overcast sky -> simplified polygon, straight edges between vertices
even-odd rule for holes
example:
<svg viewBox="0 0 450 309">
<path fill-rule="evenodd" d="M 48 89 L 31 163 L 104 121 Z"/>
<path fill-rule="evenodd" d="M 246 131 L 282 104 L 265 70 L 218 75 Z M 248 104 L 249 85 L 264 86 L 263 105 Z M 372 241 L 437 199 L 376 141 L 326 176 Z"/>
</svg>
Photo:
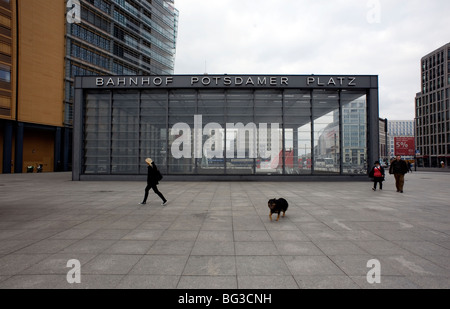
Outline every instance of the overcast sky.
<svg viewBox="0 0 450 309">
<path fill-rule="evenodd" d="M 175 5 L 180 12 L 175 74 L 201 74 L 205 73 L 214 74 L 360 74 L 379 75 L 380 91 L 380 117 L 396 120 L 414 120 L 414 100 L 416 93 L 420 91 L 420 58 L 450 41 L 450 0 L 221 0 L 175 0 Z"/>
</svg>

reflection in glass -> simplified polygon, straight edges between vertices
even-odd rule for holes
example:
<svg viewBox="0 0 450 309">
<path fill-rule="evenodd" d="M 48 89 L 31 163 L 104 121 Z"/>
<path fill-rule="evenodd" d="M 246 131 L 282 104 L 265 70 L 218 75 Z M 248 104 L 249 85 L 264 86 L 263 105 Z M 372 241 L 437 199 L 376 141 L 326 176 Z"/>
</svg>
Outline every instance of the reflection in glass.
<svg viewBox="0 0 450 309">
<path fill-rule="evenodd" d="M 197 115 L 200 115 L 202 120 L 201 128 L 203 129 L 202 142 L 202 157 L 196 159 L 198 174 L 224 174 L 225 169 L 224 156 L 225 134 L 225 92 L 222 90 L 201 90 L 198 94 L 198 108 Z"/>
<path fill-rule="evenodd" d="M 279 174 L 283 173 L 283 167 L 282 136 L 282 92 L 278 90 L 256 90 L 254 94 L 255 106 L 254 110 L 255 116 L 255 123 L 259 124 L 258 137 L 258 156 L 256 160 L 256 173 L 261 174 Z"/>
<path fill-rule="evenodd" d="M 139 150 L 139 93 L 134 91 L 125 91 L 123 92 L 116 92 L 113 94 L 112 109 L 111 164 L 111 174 L 139 174 L 139 165 Z"/>
<path fill-rule="evenodd" d="M 227 90 L 227 117 L 226 140 L 226 174 L 244 174 L 249 175 L 254 174 L 254 165 L 256 160 L 257 150 L 257 126 L 254 122 L 253 115 L 253 107 L 254 103 L 252 90 Z"/>
<path fill-rule="evenodd" d="M 141 95 L 140 122 L 140 157 L 139 162 L 140 174 L 147 174 L 147 165 L 145 162 L 145 158 L 152 158 L 158 168 L 163 174 L 167 172 L 166 168 L 167 162 L 167 139 L 166 118 L 168 99 L 168 95 L 166 91 L 143 91 Z"/>
<path fill-rule="evenodd" d="M 311 162 L 311 112 L 310 91 L 286 90 L 284 93 L 284 105 L 285 149 L 285 170 L 286 174 L 310 174 L 312 165 Z"/>
<path fill-rule="evenodd" d="M 367 116 L 366 112 L 367 108 L 366 95 L 364 92 L 356 92 L 342 91 L 341 95 L 342 113 L 343 141 L 343 174 L 367 174 Z"/>
<path fill-rule="evenodd" d="M 188 130 L 191 132 L 185 132 L 181 131 L 177 132 L 170 132 L 169 137 L 168 147 L 167 151 L 169 152 L 168 158 L 168 169 L 169 174 L 194 174 L 196 168 L 193 153 L 193 146 L 194 134 L 193 130 Z M 194 115 L 196 111 L 197 99 L 197 94 L 195 90 L 176 90 L 169 93 L 169 131 L 178 123 L 186 124 L 189 128 L 194 129 Z M 191 145 L 180 145 L 182 151 L 184 147 L 188 147 L 190 155 L 180 158 L 175 158 L 172 154 L 172 148 L 174 141 L 181 137 L 184 133 L 186 138 Z"/>
<path fill-rule="evenodd" d="M 265 89 L 220 89 L 185 89 L 173 90 L 151 89 L 153 90 L 103 92 L 93 91 L 86 94 L 84 117 L 84 155 L 83 174 L 118 174 L 127 175 L 146 174 L 145 158 L 151 157 L 163 173 L 175 175 L 259 175 L 282 174 L 288 175 L 363 174 L 367 173 L 367 136 L 368 132 L 367 113 L 367 96 L 365 92 L 342 90 L 312 90 L 290 89 L 281 90 Z"/>
<path fill-rule="evenodd" d="M 110 174 L 110 155 L 111 131 L 110 100 L 110 92 L 105 92 L 97 93 L 93 92 L 88 94 L 86 97 L 84 129 L 85 138 L 84 139 L 84 174 Z"/>
<path fill-rule="evenodd" d="M 314 159 L 313 161 L 315 174 L 325 173 L 330 174 L 340 172 L 340 153 L 339 106 L 339 95 L 338 91 L 331 91 L 313 90 L 313 102 L 314 140 Z"/>
</svg>

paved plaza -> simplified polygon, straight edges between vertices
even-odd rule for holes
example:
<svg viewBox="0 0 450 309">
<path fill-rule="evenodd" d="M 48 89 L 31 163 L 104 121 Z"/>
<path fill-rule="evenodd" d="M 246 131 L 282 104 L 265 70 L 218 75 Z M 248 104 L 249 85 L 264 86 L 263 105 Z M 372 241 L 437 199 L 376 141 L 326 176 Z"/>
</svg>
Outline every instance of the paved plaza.
<svg viewBox="0 0 450 309">
<path fill-rule="evenodd" d="M 0 175 L 0 288 L 127 288 L 174 289 L 203 288 L 238 289 L 358 288 L 450 288 L 450 173 L 419 172 L 406 175 L 405 194 L 396 193 L 392 175 L 388 175 L 382 191 L 372 191 L 370 182 L 163 182 L 158 186 L 170 202 L 164 207 L 152 191 L 147 205 L 137 205 L 143 197 L 145 182 L 72 182 L 70 173 Z M 269 222 L 267 199 L 283 197 L 290 202 L 286 217 L 277 222 Z M 72 258 L 80 262 L 80 283 L 68 284 L 68 273 L 75 268 L 66 265 Z M 372 259 L 379 261 L 381 283 L 369 284 L 367 275 L 376 269 L 367 264 Z"/>
</svg>

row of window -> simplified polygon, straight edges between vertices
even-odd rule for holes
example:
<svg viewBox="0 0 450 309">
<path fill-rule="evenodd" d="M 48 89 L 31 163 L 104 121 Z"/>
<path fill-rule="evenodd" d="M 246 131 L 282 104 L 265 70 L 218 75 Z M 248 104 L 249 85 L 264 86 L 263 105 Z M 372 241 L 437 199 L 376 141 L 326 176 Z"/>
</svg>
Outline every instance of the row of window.
<svg viewBox="0 0 450 309">
<path fill-rule="evenodd" d="M 436 134 L 445 133 L 447 132 L 450 133 L 450 124 L 447 120 L 447 122 L 437 123 L 430 125 L 419 126 L 417 129 L 417 136 L 423 136 Z"/>
<path fill-rule="evenodd" d="M 105 56 L 93 51 L 81 46 L 77 45 L 72 42 L 71 47 L 71 55 L 74 57 L 79 58 L 92 64 L 103 68 L 109 70 L 109 57 Z"/>
<path fill-rule="evenodd" d="M 131 4 L 127 1 L 123 0 L 112 0 L 117 4 L 126 12 L 128 16 L 116 11 L 114 13 L 115 19 L 123 23 L 127 23 L 128 22 L 138 27 L 139 27 L 139 22 L 133 18 L 135 16 L 143 20 L 145 24 L 149 25 L 153 30 L 157 32 L 165 38 L 170 41 L 172 41 L 174 36 L 174 32 L 173 28 L 174 26 L 174 22 L 168 24 L 169 31 L 154 21 L 150 14 L 141 14 L 140 10 Z M 116 19 L 116 15 L 118 18 L 120 19 Z"/>
<path fill-rule="evenodd" d="M 416 116 L 419 117 L 424 116 L 428 116 L 435 113 L 445 111 L 449 109 L 449 99 L 445 100 L 447 101 L 442 101 L 421 107 L 417 108 L 417 112 Z"/>
<path fill-rule="evenodd" d="M 422 66 L 423 68 L 423 70 L 427 70 L 431 68 L 441 64 L 445 62 L 444 51 L 443 49 L 442 51 L 429 57 L 428 59 L 423 60 Z M 448 60 L 450 60 L 450 48 L 448 51 Z"/>
<path fill-rule="evenodd" d="M 422 156 L 433 155 L 449 155 L 450 153 L 450 144 L 446 144 L 448 145 L 442 145 L 424 146 L 420 146 L 418 147 L 419 151 Z"/>
<path fill-rule="evenodd" d="M 167 55 L 173 55 L 173 48 L 157 39 L 147 31 L 143 29 L 139 29 L 139 26 L 134 24 L 130 24 L 131 19 L 123 15 L 118 12 L 114 11 L 114 19 L 122 25 L 128 29 L 130 29 L 137 33 L 139 33 L 146 39 L 150 41 L 153 45 L 153 49 L 155 46 L 159 48 Z M 148 56 L 162 63 L 168 67 L 173 69 L 173 61 L 170 61 L 171 57 L 167 56 L 165 57 L 160 55 L 153 50 L 147 47 L 145 43 L 139 46 L 136 46 L 136 42 L 131 42 L 133 47 L 137 48 L 138 47 L 143 54 Z M 115 36 L 122 40 L 126 42 L 127 38 L 125 36 L 119 28 L 115 29 Z M 131 36 L 127 39 L 133 41 L 133 37 Z"/>
<path fill-rule="evenodd" d="M 105 38 L 104 37 L 99 35 L 76 24 L 73 24 L 71 28 L 71 34 L 81 39 L 102 49 L 108 51 L 110 50 L 110 43 L 109 39 Z"/>
<path fill-rule="evenodd" d="M 423 71 L 422 76 L 422 80 L 425 82 L 427 82 L 438 77 L 445 76 L 446 73 L 450 73 L 450 64 L 449 62 L 447 69 L 446 71 L 443 63 L 439 66 L 438 66 L 435 68 L 425 71 Z"/>
<path fill-rule="evenodd" d="M 76 65 L 72 63 L 67 69 L 68 71 L 69 69 L 68 76 L 84 76 L 101 75 L 101 72 L 97 71 L 94 71 L 93 69 Z"/>
<path fill-rule="evenodd" d="M 138 74 L 137 70 L 134 69 L 128 66 L 120 64 L 116 62 L 114 62 L 113 65 L 113 71 L 115 74 L 122 75 L 134 75 Z"/>
<path fill-rule="evenodd" d="M 439 145 L 447 143 L 449 140 L 450 142 L 450 133 L 447 134 L 447 140 L 446 138 L 446 134 L 441 134 L 428 136 L 418 137 L 417 139 L 418 145 L 424 146 L 429 145 Z"/>
<path fill-rule="evenodd" d="M 131 46 L 135 48 L 140 49 L 142 53 L 164 64 L 165 65 L 164 70 L 165 72 L 169 68 L 173 69 L 173 62 L 172 57 L 169 56 L 165 57 L 160 55 L 144 45 L 139 46 L 138 39 L 130 34 L 125 34 L 125 31 L 115 26 L 114 32 L 114 36 L 123 41 L 126 45 L 119 47 L 115 47 L 114 54 L 120 57 L 123 57 L 120 50 L 126 48 L 123 46 Z M 144 37 L 149 40 L 164 51 L 168 51 L 173 52 L 172 48 L 156 39 L 146 31 L 140 28 L 139 22 L 116 11 L 114 11 L 113 18 L 128 29 L 140 34 Z M 103 37 L 83 28 L 78 25 L 72 25 L 72 32 L 75 36 L 79 37 L 88 42 L 106 50 L 110 50 L 110 41 Z M 85 8 L 82 11 L 82 19 L 88 22 L 106 32 L 109 32 L 110 23 L 105 18 Z M 130 49 L 129 53 L 133 54 L 133 56 L 129 56 L 127 60 L 132 61 L 135 65 L 140 65 L 138 53 Z"/>
<path fill-rule="evenodd" d="M 449 99 L 450 97 L 450 88 L 447 88 L 447 89 L 434 92 L 430 94 L 424 95 L 422 97 L 418 97 L 417 100 L 417 107 L 425 106 L 445 99 L 445 98 Z"/>
<path fill-rule="evenodd" d="M 423 84 L 423 93 L 427 93 L 431 91 L 434 91 L 438 89 L 442 88 L 446 86 L 445 79 L 443 76 L 429 82 Z M 450 76 L 449 78 L 449 85 L 450 83 Z"/>
<path fill-rule="evenodd" d="M 88 2 L 107 14 L 110 14 L 110 10 L 111 8 L 110 4 L 106 2 L 103 0 L 87 0 L 87 2 Z"/>
<path fill-rule="evenodd" d="M 110 22 L 105 18 L 90 10 L 83 6 L 82 5 L 81 15 L 81 19 L 85 22 L 87 22 L 104 31 L 108 33 L 110 30 Z"/>
</svg>

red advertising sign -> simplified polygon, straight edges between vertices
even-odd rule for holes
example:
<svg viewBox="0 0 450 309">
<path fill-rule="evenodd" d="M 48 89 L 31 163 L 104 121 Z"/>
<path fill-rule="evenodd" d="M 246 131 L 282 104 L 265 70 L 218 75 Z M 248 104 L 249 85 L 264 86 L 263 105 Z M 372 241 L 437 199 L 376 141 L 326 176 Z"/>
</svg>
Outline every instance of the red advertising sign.
<svg viewBox="0 0 450 309">
<path fill-rule="evenodd" d="M 400 155 L 401 156 L 414 156 L 415 154 L 415 138 L 413 137 L 395 137 L 394 139 L 395 147 L 394 151 L 396 156 Z"/>
</svg>

